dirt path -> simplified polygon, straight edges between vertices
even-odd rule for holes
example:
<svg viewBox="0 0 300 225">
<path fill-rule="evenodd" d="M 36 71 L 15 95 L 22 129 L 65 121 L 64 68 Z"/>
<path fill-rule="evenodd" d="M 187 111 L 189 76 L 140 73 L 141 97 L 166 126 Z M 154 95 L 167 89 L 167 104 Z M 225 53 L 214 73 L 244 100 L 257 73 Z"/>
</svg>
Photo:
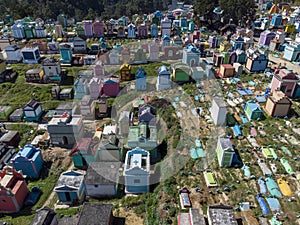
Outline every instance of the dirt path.
<svg viewBox="0 0 300 225">
<path fill-rule="evenodd" d="M 42 207 L 44 207 L 49 206 L 56 193 L 53 191 L 52 191 L 48 198 L 45 202 Z M 72 162 L 71 164 L 66 171 L 68 171 L 74 169 L 74 166 Z"/>
<path fill-rule="evenodd" d="M 30 122 L 4 122 L 5 125 L 9 127 L 9 125 L 17 125 L 15 124 L 30 125 L 32 126 L 36 129 L 38 129 L 39 124 L 38 123 Z"/>
<path fill-rule="evenodd" d="M 291 69 L 295 72 L 299 72 L 300 71 L 300 67 L 299 66 L 292 63 L 286 60 L 281 58 L 277 58 L 275 57 L 271 54 L 268 55 L 269 62 L 272 62 L 276 64 L 277 65 L 272 65 L 272 67 L 276 66 L 277 68 L 280 62 L 281 66 L 285 66 L 290 69 Z M 255 43 L 256 45 L 259 41 L 259 38 L 254 38 Z"/>
<path fill-rule="evenodd" d="M 51 202 L 54 197 L 55 193 L 56 192 L 52 191 L 48 198 L 43 205 L 42 208 L 50 205 Z"/>
<path fill-rule="evenodd" d="M 285 66 L 290 69 L 291 69 L 295 72 L 299 72 L 300 71 L 300 67 L 299 66 L 292 63 L 286 60 L 279 58 L 274 57 L 272 54 L 269 54 L 269 61 L 276 63 L 276 66 L 277 68 L 280 62 L 281 66 Z M 272 67 L 274 66 L 273 64 Z"/>
<path fill-rule="evenodd" d="M 132 211 L 134 210 L 125 210 L 124 208 L 120 208 L 119 214 L 118 215 L 119 217 L 123 217 L 126 218 L 126 225 L 135 225 L 144 224 L 144 220 L 136 214 Z"/>
</svg>

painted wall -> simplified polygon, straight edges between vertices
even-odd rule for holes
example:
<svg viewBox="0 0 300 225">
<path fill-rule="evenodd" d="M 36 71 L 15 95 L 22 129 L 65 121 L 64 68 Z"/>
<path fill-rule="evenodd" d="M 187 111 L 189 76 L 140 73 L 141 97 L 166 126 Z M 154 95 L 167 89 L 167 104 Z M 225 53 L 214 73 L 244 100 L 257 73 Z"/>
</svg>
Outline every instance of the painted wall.
<svg viewBox="0 0 300 225">
<path fill-rule="evenodd" d="M 96 185 L 87 184 L 89 185 L 85 185 L 86 193 L 87 196 L 99 198 L 105 196 L 113 196 L 117 194 L 116 187 L 116 185 L 104 185 L 98 184 L 100 185 L 94 184 Z"/>
<path fill-rule="evenodd" d="M 146 77 L 142 77 L 144 78 L 137 78 L 136 81 L 136 90 L 141 91 L 142 91 L 146 90 L 146 86 L 147 88 L 146 83 Z"/>
<path fill-rule="evenodd" d="M 121 157 L 120 154 L 120 150 L 101 150 L 103 149 L 99 150 L 99 155 L 100 161 L 120 161 Z"/>
<path fill-rule="evenodd" d="M 117 83 L 113 83 L 115 84 L 103 84 L 102 89 L 102 94 L 104 94 L 111 97 L 116 97 L 118 95 L 119 91 L 119 84 Z"/>
<path fill-rule="evenodd" d="M 134 193 L 144 193 L 149 191 L 149 177 L 147 176 L 141 176 L 143 175 L 136 176 L 132 174 L 131 176 L 125 176 L 125 185 L 126 187 L 125 192 Z"/>
</svg>

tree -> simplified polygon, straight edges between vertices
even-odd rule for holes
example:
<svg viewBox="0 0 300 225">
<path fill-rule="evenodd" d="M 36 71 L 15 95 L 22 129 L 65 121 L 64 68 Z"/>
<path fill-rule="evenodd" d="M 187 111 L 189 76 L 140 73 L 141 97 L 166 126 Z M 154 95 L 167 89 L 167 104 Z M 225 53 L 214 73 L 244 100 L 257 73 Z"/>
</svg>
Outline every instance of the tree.
<svg viewBox="0 0 300 225">
<path fill-rule="evenodd" d="M 218 6 L 218 0 L 195 0 L 194 3 L 195 23 L 204 22 L 200 20 L 200 16 L 204 18 L 204 21 L 206 21 L 210 24 L 212 24 L 213 16 L 213 11 L 216 6 Z"/>
<path fill-rule="evenodd" d="M 228 20 L 232 19 L 233 23 L 241 25 L 246 25 L 247 21 L 252 21 L 255 17 L 255 1 L 253 0 L 246 0 L 248 1 L 240 0 L 220 0 L 219 3 L 221 7 L 222 10 L 224 10 L 223 14 L 225 21 L 230 21 Z"/>
<path fill-rule="evenodd" d="M 215 7 L 220 7 L 223 12 L 222 17 L 228 22 L 232 18 L 232 22 L 238 25 L 249 25 L 251 21 L 255 18 L 255 0 L 216 0 L 212 1 L 206 0 L 195 0 L 194 7 L 195 15 L 196 13 L 195 22 L 200 21 L 199 17 L 204 17 L 204 21 L 207 21 L 210 26 L 216 20 L 216 16 L 213 12 Z"/>
<path fill-rule="evenodd" d="M 95 18 L 95 11 L 92 11 L 94 10 L 90 8 L 89 7 L 88 12 L 85 17 L 85 19 L 90 19 L 88 20 L 93 19 Z"/>
<path fill-rule="evenodd" d="M 217 1 L 205 0 L 196 0 L 194 3 L 194 12 L 200 16 L 204 16 L 204 17 L 210 13 L 211 12 L 212 12 L 216 5 Z"/>
<path fill-rule="evenodd" d="M 70 18 L 74 17 L 76 21 L 80 21 L 84 19 L 92 19 L 100 15 L 101 15 L 102 19 L 118 18 L 124 15 L 130 16 L 137 13 L 140 14 L 144 13 L 148 14 L 157 10 L 164 10 L 171 1 L 165 0 L 161 1 L 149 0 L 39 0 L 35 1 L 27 0 L 22 0 L 22 4 L 18 4 L 19 0 L 2 0 L 0 3 L 0 14 L 3 15 L 10 14 L 15 19 L 21 19 L 27 16 L 31 16 L 35 18 L 39 17 L 43 19 L 56 18 L 58 14 L 63 13 L 67 15 Z"/>
</svg>

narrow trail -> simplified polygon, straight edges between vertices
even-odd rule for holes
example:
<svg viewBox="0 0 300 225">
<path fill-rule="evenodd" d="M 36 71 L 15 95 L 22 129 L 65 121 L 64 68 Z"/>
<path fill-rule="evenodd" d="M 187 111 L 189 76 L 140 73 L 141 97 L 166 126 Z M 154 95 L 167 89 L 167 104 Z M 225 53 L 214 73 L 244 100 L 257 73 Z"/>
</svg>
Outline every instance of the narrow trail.
<svg viewBox="0 0 300 225">
<path fill-rule="evenodd" d="M 50 204 L 56 193 L 53 191 L 51 193 L 43 205 L 42 208 L 50 205 Z M 74 169 L 74 166 L 72 162 L 71 164 L 66 171 L 68 171 Z"/>
</svg>

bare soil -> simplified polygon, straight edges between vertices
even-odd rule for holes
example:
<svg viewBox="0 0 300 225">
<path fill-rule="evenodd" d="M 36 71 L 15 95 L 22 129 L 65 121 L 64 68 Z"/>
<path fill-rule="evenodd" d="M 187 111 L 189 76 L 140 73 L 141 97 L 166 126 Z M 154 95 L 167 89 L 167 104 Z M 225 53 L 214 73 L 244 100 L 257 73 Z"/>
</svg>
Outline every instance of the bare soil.
<svg viewBox="0 0 300 225">
<path fill-rule="evenodd" d="M 72 159 L 69 155 L 70 150 L 68 150 L 64 148 L 57 147 L 53 147 L 52 149 L 43 150 L 43 157 L 45 162 L 51 162 L 51 165 L 50 169 L 55 168 L 67 168 L 71 165 L 72 161 Z"/>
<path fill-rule="evenodd" d="M 126 225 L 137 225 L 144 224 L 144 219 L 141 218 L 141 217 L 134 213 L 132 209 L 129 210 L 124 208 L 119 208 L 118 218 L 119 217 L 120 217 L 126 218 Z M 115 215 L 116 215 L 116 212 L 112 213 Z"/>
</svg>

